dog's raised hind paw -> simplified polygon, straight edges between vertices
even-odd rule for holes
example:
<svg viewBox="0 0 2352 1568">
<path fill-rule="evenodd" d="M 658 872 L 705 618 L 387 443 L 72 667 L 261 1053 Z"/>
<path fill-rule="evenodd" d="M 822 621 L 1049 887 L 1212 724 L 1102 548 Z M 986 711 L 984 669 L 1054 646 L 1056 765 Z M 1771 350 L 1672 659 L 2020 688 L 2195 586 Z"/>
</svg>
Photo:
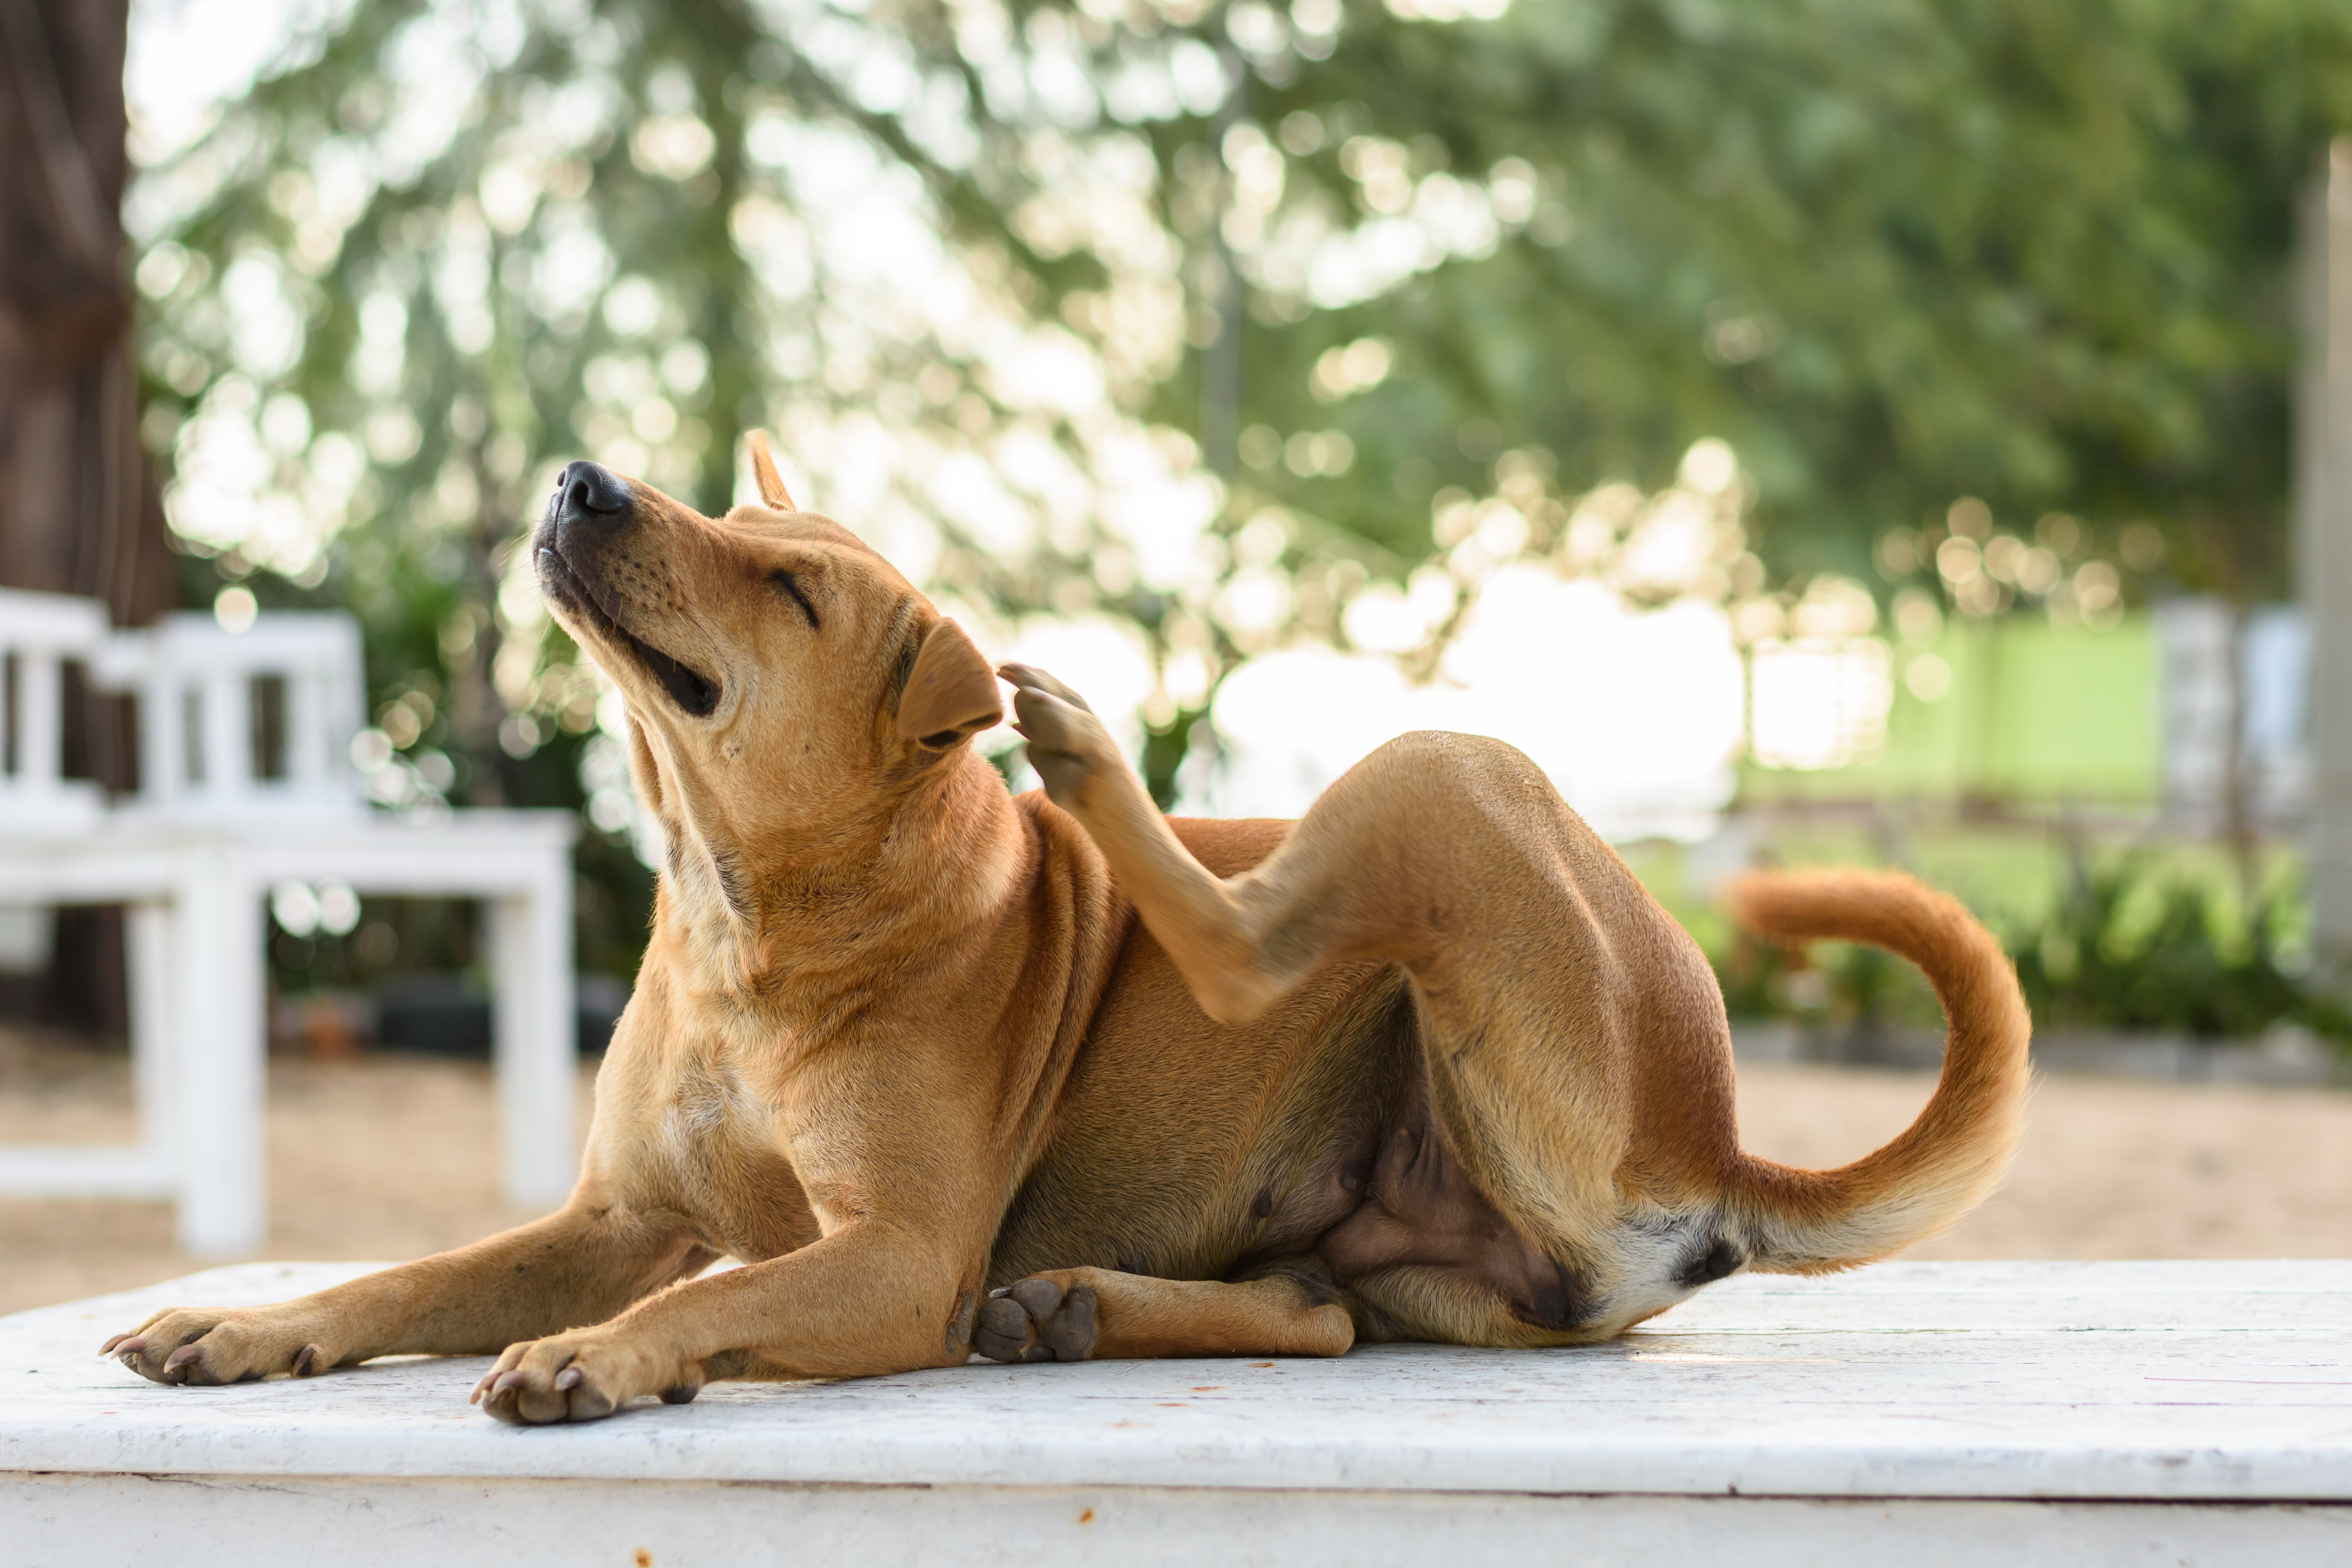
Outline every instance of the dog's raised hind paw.
<svg viewBox="0 0 2352 1568">
<path fill-rule="evenodd" d="M 1049 798 L 1066 810 L 1076 811 L 1087 784 L 1098 771 L 1124 764 L 1119 751 L 1105 727 L 1080 695 L 1047 673 L 1026 665 L 1008 664 L 999 668 L 998 676 L 1015 686 L 1014 729 L 1028 742 L 1028 760 L 1038 773 Z"/>
<path fill-rule="evenodd" d="M 1000 1363 L 1087 1360 L 1097 1341 L 1096 1292 L 1084 1285 L 1067 1290 L 1049 1278 L 1034 1277 L 992 1292 L 979 1313 L 972 1346 L 981 1355 Z"/>
</svg>

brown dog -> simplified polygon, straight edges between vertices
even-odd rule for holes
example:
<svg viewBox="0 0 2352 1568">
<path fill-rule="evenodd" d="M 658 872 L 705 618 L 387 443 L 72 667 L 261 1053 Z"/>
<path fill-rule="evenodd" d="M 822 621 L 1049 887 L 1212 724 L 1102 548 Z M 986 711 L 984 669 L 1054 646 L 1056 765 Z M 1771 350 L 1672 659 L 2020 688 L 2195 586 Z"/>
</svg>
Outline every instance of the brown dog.
<svg viewBox="0 0 2352 1568">
<path fill-rule="evenodd" d="M 755 437 L 761 505 L 713 521 L 585 462 L 570 467 L 531 542 L 548 602 L 626 694 L 636 786 L 667 837 L 655 928 L 635 994 L 604 1060 L 581 1182 L 561 1213 L 482 1242 L 278 1306 L 162 1312 L 105 1348 L 152 1380 L 214 1384 L 407 1353 L 498 1353 L 475 1395 L 502 1420 L 597 1418 L 645 1394 L 686 1400 L 709 1378 L 872 1374 L 967 1361 L 1344 1352 L 1357 1338 L 1538 1347 L 1604 1340 L 1738 1269 L 1812 1273 L 1875 1259 L 1951 1224 L 1993 1185 L 2020 1131 L 2029 1019 L 2000 948 L 1954 901 L 1899 877 L 1844 873 L 1753 876 L 1734 895 L 1741 918 L 1770 938 L 1872 941 L 1917 962 L 1937 986 L 1952 1026 L 1942 1081 L 1916 1123 L 1876 1153 L 1832 1173 L 1788 1170 L 1738 1149 L 1727 1022 L 1702 953 L 1518 752 L 1493 740 L 1424 732 L 1387 744 L 1337 782 L 1298 824 L 1165 820 L 1083 701 L 1041 671 L 1003 669 L 1046 791 L 1013 798 L 968 740 L 1002 718 L 996 678 L 964 635 L 852 533 L 794 507 Z M 698 1279 L 725 1253 L 747 1266 Z"/>
</svg>

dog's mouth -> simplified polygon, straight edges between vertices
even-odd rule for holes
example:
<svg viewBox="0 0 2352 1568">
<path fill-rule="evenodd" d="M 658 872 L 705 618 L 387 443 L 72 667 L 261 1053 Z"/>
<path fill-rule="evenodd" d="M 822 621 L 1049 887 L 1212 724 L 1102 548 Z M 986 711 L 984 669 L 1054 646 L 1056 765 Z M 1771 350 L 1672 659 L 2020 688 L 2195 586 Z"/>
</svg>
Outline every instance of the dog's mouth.
<svg viewBox="0 0 2352 1568">
<path fill-rule="evenodd" d="M 567 606 L 614 641 L 625 647 L 682 711 L 695 718 L 708 717 L 716 708 L 721 694 L 720 684 L 631 633 L 551 545 L 542 544 L 536 553 L 543 577 Z"/>
</svg>

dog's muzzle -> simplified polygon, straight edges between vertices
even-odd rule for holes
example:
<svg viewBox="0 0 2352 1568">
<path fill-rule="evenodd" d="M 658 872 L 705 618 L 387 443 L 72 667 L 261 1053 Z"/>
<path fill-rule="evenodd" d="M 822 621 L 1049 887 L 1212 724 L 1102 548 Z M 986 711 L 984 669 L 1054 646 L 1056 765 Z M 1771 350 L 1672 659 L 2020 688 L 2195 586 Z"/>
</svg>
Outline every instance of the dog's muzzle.
<svg viewBox="0 0 2352 1568">
<path fill-rule="evenodd" d="M 549 601 L 602 631 L 609 639 L 626 647 L 687 716 L 700 718 L 714 712 L 721 694 L 720 683 L 638 637 L 625 621 L 602 576 L 597 550 L 635 518 L 631 487 L 600 465 L 583 460 L 571 463 L 562 472 L 545 516 L 530 544 L 537 575 Z"/>
</svg>

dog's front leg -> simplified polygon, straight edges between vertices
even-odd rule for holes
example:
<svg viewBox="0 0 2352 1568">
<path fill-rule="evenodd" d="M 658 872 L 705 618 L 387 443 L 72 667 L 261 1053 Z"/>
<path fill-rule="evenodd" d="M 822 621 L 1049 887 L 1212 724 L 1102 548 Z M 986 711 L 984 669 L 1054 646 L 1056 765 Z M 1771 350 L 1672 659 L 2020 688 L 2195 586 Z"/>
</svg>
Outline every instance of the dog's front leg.
<svg viewBox="0 0 2352 1568">
<path fill-rule="evenodd" d="M 524 1425 L 600 1418 L 643 1394 L 682 1404 L 710 1379 L 753 1373 L 778 1377 L 861 1376 L 963 1363 L 970 1356 L 976 1289 L 985 1248 L 923 1227 L 871 1220 L 850 1225 L 786 1256 L 672 1286 L 604 1323 L 509 1346 L 474 1394 L 494 1417 Z"/>
<path fill-rule="evenodd" d="M 282 1372 L 301 1377 L 384 1354 L 492 1354 L 516 1341 L 605 1319 L 651 1291 L 708 1264 L 714 1255 L 697 1241 L 675 1215 L 638 1213 L 620 1205 L 578 1198 L 559 1213 L 458 1249 L 374 1273 L 292 1301 L 247 1308 L 163 1310 L 101 1347 L 133 1371 L 159 1383 L 209 1385 L 250 1381 Z"/>
</svg>

